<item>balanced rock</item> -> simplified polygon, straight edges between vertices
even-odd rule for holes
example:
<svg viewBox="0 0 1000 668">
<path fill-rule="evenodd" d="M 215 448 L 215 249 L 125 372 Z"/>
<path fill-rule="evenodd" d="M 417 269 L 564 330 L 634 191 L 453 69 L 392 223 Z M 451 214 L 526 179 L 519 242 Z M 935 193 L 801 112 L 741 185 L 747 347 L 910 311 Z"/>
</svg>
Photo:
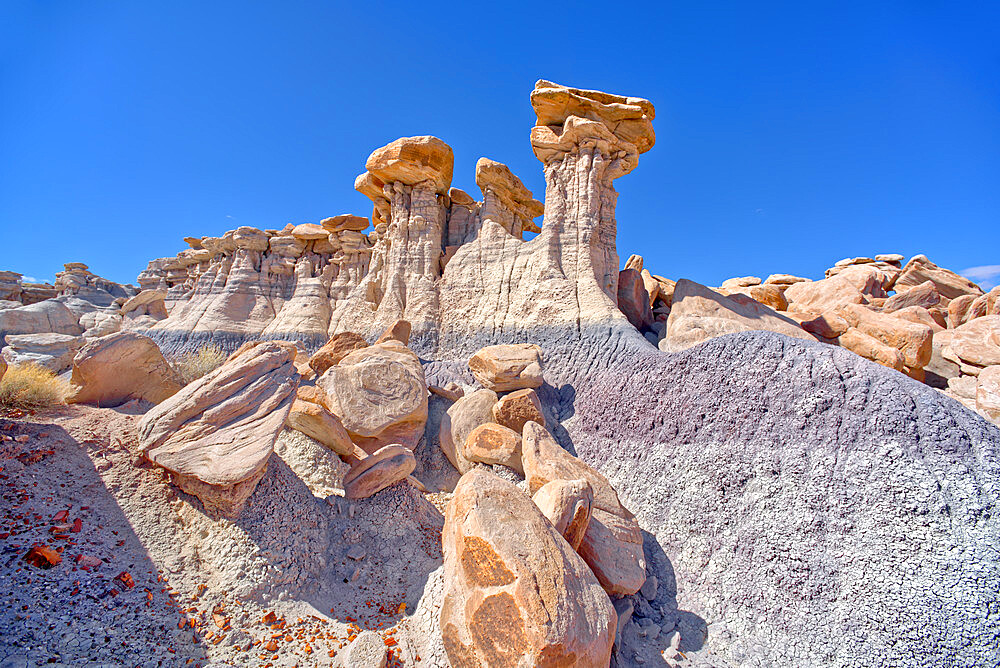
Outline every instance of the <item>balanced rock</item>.
<svg viewBox="0 0 1000 668">
<path fill-rule="evenodd" d="M 610 601 L 589 568 L 540 511 L 516 486 L 486 471 L 475 470 L 463 475 L 446 510 L 443 538 L 445 593 L 440 613 L 440 625 L 444 647 L 451 665 L 466 667 L 535 666 L 570 666 L 590 668 L 608 667 L 617 621 Z"/>
<path fill-rule="evenodd" d="M 414 470 L 416 461 L 411 448 L 396 444 L 391 444 L 377 450 L 357 463 L 344 477 L 345 497 L 354 499 L 367 498 L 395 483 L 405 479 Z"/>
<path fill-rule="evenodd" d="M 65 334 L 46 333 L 34 334 L 8 335 L 6 339 L 7 345 L 2 350 L 2 356 L 14 364 L 21 364 L 32 363 L 50 370 L 54 373 L 59 374 L 71 367 L 74 357 L 85 342 L 82 337 Z"/>
<path fill-rule="evenodd" d="M 439 442 L 441 449 L 452 464 L 461 473 L 465 473 L 472 468 L 472 463 L 465 456 L 464 445 L 472 431 L 481 425 L 493 422 L 493 408 L 497 402 L 497 394 L 491 390 L 482 389 L 462 396 L 447 410 L 440 423 Z"/>
<path fill-rule="evenodd" d="M 578 550 L 606 591 L 613 596 L 627 596 L 639 590 L 646 576 L 641 530 L 634 516 L 620 502 L 617 494 L 605 476 L 585 462 L 564 450 L 543 426 L 530 422 L 524 426 L 522 445 L 522 460 L 530 493 L 535 494 L 543 485 L 554 480 L 586 480 L 592 488 L 594 498 L 590 522 Z"/>
<path fill-rule="evenodd" d="M 486 347 L 478 351 L 469 361 L 469 367 L 474 377 L 486 388 L 497 392 L 539 387 L 543 384 L 541 348 L 533 344 L 502 344 Z"/>
<path fill-rule="evenodd" d="M 405 185 L 415 185 L 425 181 L 431 181 L 437 193 L 446 194 L 450 186 L 453 173 L 454 155 L 451 147 L 441 140 L 432 136 L 402 137 L 381 148 L 375 150 L 366 161 L 365 169 L 383 183 L 399 182 Z"/>
<path fill-rule="evenodd" d="M 590 483 L 584 479 L 569 480 L 557 479 L 543 485 L 532 495 L 532 500 L 574 550 L 578 550 L 589 525 L 594 497 Z"/>
<path fill-rule="evenodd" d="M 963 295 L 979 296 L 984 292 L 973 282 L 947 269 L 939 267 L 923 255 L 917 255 L 909 260 L 902 270 L 894 285 L 895 290 L 899 293 L 928 281 L 932 282 L 940 294 L 947 299 L 954 299 Z"/>
<path fill-rule="evenodd" d="M 207 510 L 231 517 L 237 516 L 262 476 L 294 399 L 298 378 L 294 365 L 296 350 L 292 343 L 269 341 L 246 343 L 220 367 L 190 384 L 149 411 L 138 426 L 142 450 L 150 461 L 170 472 L 172 480 L 183 490 L 198 497 Z"/>
<path fill-rule="evenodd" d="M 180 391 L 184 384 L 180 376 L 169 364 L 154 341 L 149 338 L 133 332 L 119 332 L 103 337 L 93 339 L 79 350 L 72 363 L 71 389 L 66 399 L 67 403 L 80 403 L 95 404 L 102 407 L 113 407 L 134 399 L 141 399 L 158 404 Z"/>
<path fill-rule="evenodd" d="M 348 214 L 342 214 L 331 217 L 322 220 L 320 224 L 323 228 L 330 232 L 339 232 L 344 230 L 348 230 L 361 232 L 367 229 L 370 223 L 367 217 Z"/>
<path fill-rule="evenodd" d="M 540 232 L 539 228 L 531 221 L 542 214 L 544 210 L 543 204 L 534 198 L 531 191 L 526 188 L 519 178 L 514 175 L 506 165 L 483 157 L 477 161 L 475 175 L 476 183 L 484 193 L 484 197 L 488 199 L 489 193 L 496 197 L 500 204 L 507 209 L 517 218 L 522 220 L 527 231 Z"/>
<path fill-rule="evenodd" d="M 422 436 L 428 413 L 428 390 L 419 358 L 404 345 L 393 339 L 385 342 L 351 352 L 328 370 L 315 382 L 329 397 L 330 411 L 339 418 L 355 443 L 370 453 L 391 443 L 404 445 L 412 450 Z"/>
<path fill-rule="evenodd" d="M 664 339 L 660 343 L 660 349 L 667 351 L 676 351 L 684 349 L 720 335 L 744 331 L 767 330 L 806 340 L 815 340 L 793 320 L 756 301 L 742 296 L 726 296 L 687 279 L 680 279 L 676 285 Z"/>
<path fill-rule="evenodd" d="M 521 437 L 518 433 L 511 429 L 495 423 L 486 423 L 475 428 L 466 439 L 464 446 L 464 456 L 467 461 L 493 465 L 502 465 L 513 469 L 523 474 L 523 469 L 521 459 Z"/>
<path fill-rule="evenodd" d="M 493 419 L 499 424 L 521 433 L 524 425 L 530 421 L 536 422 L 545 427 L 545 421 L 540 400 L 534 389 L 527 388 L 510 393 L 499 399 L 492 409 Z"/>
<path fill-rule="evenodd" d="M 300 432 L 324 445 L 339 455 L 352 455 L 354 451 L 354 445 L 349 435 L 339 419 L 334 415 L 320 402 L 313 402 L 298 398 L 293 402 L 286 421 L 287 426 Z"/>
<path fill-rule="evenodd" d="M 361 336 L 353 332 L 343 332 L 333 336 L 315 353 L 309 358 L 309 365 L 318 375 L 322 375 L 328 369 L 337 364 L 351 352 L 368 347 L 367 341 Z"/>
</svg>

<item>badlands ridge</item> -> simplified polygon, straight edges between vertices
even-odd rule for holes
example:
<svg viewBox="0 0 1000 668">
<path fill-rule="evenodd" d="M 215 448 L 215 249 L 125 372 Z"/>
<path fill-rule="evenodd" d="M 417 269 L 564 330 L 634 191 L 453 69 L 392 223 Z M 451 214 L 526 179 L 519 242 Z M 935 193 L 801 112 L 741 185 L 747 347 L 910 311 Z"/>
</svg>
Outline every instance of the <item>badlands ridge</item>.
<svg viewBox="0 0 1000 668">
<path fill-rule="evenodd" d="M 716 288 L 654 274 L 637 254 L 622 262 L 616 246 L 615 179 L 629 174 L 655 142 L 650 101 L 538 82 L 530 97 L 538 119 L 529 140 L 546 173 L 543 203 L 503 164 L 484 157 L 474 167 L 481 198 L 452 187 L 453 150 L 435 136 L 404 137 L 372 152 L 354 186 L 373 201 L 370 216 L 346 214 L 274 230 L 240 227 L 219 237 L 188 237 L 185 251 L 149 262 L 134 287 L 102 279 L 80 263 L 68 263 L 52 285 L 24 283 L 14 272 L 0 272 L 1 367 L 36 363 L 68 378 L 67 406 L 0 420 L 4 605 L 0 613 L 3 664 L 470 666 L 1000 665 L 1000 522 L 1000 287 L 988 291 L 923 256 L 878 255 L 839 260 L 817 280 L 785 274 L 732 278 Z M 193 380 L 177 372 L 179 357 L 218 348 L 218 367 Z"/>
</svg>

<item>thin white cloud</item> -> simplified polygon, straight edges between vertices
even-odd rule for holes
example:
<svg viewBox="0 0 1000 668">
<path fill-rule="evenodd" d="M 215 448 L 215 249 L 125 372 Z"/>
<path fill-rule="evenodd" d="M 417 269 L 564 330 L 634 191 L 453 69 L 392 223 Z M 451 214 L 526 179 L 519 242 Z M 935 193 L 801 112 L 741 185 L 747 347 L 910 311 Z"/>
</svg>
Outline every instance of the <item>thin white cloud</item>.
<svg viewBox="0 0 1000 668">
<path fill-rule="evenodd" d="M 43 282 L 38 279 L 38 278 L 30 276 L 23 276 L 22 278 L 22 282 L 33 283 L 38 283 Z"/>
<path fill-rule="evenodd" d="M 1000 284 L 1000 265 L 985 265 L 983 266 L 971 267 L 958 272 L 962 275 L 975 282 L 982 288 L 987 291 Z"/>
</svg>

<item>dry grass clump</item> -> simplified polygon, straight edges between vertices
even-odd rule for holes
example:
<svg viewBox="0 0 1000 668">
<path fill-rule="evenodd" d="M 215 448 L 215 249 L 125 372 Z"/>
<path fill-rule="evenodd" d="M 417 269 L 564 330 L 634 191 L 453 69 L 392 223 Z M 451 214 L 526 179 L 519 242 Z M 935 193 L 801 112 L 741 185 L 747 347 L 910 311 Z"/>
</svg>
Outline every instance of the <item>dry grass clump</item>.
<svg viewBox="0 0 1000 668">
<path fill-rule="evenodd" d="M 193 382 L 214 370 L 223 364 L 228 357 L 228 353 L 218 346 L 213 344 L 208 344 L 195 351 L 182 355 L 173 362 L 173 366 L 180 376 L 185 384 Z"/>
<path fill-rule="evenodd" d="M 40 409 L 63 403 L 69 389 L 68 383 L 49 370 L 34 363 L 10 365 L 0 381 L 0 407 L 10 409 Z"/>
</svg>

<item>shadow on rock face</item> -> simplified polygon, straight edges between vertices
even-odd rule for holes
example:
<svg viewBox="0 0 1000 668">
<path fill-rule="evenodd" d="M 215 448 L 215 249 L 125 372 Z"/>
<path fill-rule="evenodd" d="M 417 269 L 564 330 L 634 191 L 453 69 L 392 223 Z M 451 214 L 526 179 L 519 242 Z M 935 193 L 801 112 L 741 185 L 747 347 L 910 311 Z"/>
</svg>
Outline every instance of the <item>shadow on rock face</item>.
<svg viewBox="0 0 1000 668">
<path fill-rule="evenodd" d="M 640 592 L 619 600 L 616 607 L 620 610 L 631 604 L 632 611 L 619 632 L 620 643 L 614 656 L 619 666 L 643 665 L 652 666 L 673 666 L 687 660 L 686 654 L 699 651 L 704 647 L 708 634 L 708 626 L 705 620 L 693 612 L 678 609 L 677 584 L 672 564 L 653 534 L 643 530 L 643 548 L 647 566 L 647 583 Z"/>
</svg>

